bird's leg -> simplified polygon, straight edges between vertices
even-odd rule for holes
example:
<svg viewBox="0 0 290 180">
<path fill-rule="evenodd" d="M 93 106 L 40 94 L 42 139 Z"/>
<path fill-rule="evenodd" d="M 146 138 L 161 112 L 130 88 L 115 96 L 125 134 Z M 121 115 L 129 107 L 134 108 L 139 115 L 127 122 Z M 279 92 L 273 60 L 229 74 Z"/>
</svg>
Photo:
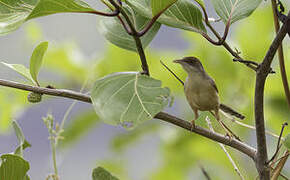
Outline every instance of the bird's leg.
<svg viewBox="0 0 290 180">
<path fill-rule="evenodd" d="M 214 111 L 214 115 L 218 122 L 226 132 L 226 135 L 230 138 L 234 137 L 235 138 L 238 140 L 240 140 L 240 138 L 231 131 L 220 119 L 219 112 L 218 108 L 217 110 Z"/>
<path fill-rule="evenodd" d="M 198 111 L 198 109 L 193 109 L 195 116 L 194 120 L 191 121 L 191 132 L 195 127 L 195 120 L 197 120 L 199 116 Z"/>
</svg>

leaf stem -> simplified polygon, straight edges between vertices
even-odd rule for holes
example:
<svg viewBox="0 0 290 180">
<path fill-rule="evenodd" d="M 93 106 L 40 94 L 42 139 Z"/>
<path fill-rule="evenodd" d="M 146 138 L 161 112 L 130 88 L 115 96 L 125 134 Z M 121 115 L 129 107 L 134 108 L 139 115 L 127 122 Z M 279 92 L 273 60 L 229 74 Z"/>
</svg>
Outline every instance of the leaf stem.
<svg viewBox="0 0 290 180">
<path fill-rule="evenodd" d="M 50 142 L 51 146 L 52 154 L 53 163 L 54 171 L 55 176 L 58 177 L 58 172 L 56 160 L 56 142 L 54 138 L 52 137 L 52 133 L 50 136 L 51 136 Z"/>
</svg>

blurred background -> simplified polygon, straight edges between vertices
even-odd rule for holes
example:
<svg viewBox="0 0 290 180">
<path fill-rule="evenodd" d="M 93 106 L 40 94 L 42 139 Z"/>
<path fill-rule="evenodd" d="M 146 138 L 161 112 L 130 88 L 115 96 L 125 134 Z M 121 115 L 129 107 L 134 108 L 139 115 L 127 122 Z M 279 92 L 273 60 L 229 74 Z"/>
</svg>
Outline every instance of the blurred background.
<svg viewBox="0 0 290 180">
<path fill-rule="evenodd" d="M 200 136 L 155 119 L 143 124 L 133 131 L 127 131 L 121 127 L 107 125 L 100 121 L 89 104 L 77 102 L 69 115 L 65 127 L 64 138 L 58 149 L 57 160 L 61 179 L 68 180 L 91 179 L 92 169 L 98 166 L 104 167 L 122 180 L 174 180 L 205 179 L 200 167 L 204 167 L 212 179 L 239 179 L 226 155 L 218 144 Z M 39 78 L 42 86 L 52 85 L 58 88 L 72 89 L 78 92 L 87 80 L 84 92 L 88 92 L 94 80 L 113 72 L 126 71 L 140 71 L 140 62 L 136 53 L 121 49 L 107 42 L 96 29 L 98 25 L 98 16 L 83 14 L 56 14 L 27 22 L 18 30 L 8 35 L 0 37 L 0 61 L 15 64 L 23 64 L 28 67 L 30 57 L 34 47 L 41 41 L 49 41 L 49 46 Z M 207 71 L 215 80 L 220 93 L 221 102 L 227 104 L 245 114 L 247 118 L 242 122 L 254 125 L 253 105 L 255 73 L 243 65 L 233 62 L 230 54 L 222 47 L 215 47 L 202 38 L 197 34 L 162 26 L 156 37 L 146 50 L 149 65 L 153 77 L 162 80 L 163 84 L 171 89 L 174 100 L 173 106 L 164 110 L 189 121 L 193 118 L 193 114 L 183 95 L 183 88 L 176 79 L 163 68 L 158 60 L 162 60 L 183 79 L 187 76 L 180 67 L 173 64 L 172 60 L 186 56 L 196 56 L 200 58 Z M 53 171 L 47 130 L 42 119 L 49 111 L 59 123 L 74 100 L 44 96 L 44 100 L 38 104 L 29 104 L 26 99 L 28 92 L 0 87 L 0 154 L 12 152 L 17 147 L 17 139 L 10 125 L 12 120 L 18 121 L 32 147 L 25 150 L 24 158 L 30 162 L 29 174 L 32 180 L 37 179 L 43 179 Z M 274 36 L 274 29 L 270 1 L 264 2 L 249 18 L 236 23 L 231 27 L 228 41 L 231 46 L 241 51 L 243 58 L 260 62 L 263 58 Z M 265 113 L 267 130 L 279 135 L 282 123 L 290 121 L 290 113 L 285 98 L 277 59 L 275 58 L 272 68 L 278 73 L 269 76 L 266 86 L 265 95 Z M 246 179 L 253 179 L 258 175 L 251 159 L 230 148 L 227 147 Z M 241 126 L 223 117 L 225 123 L 245 141 L 255 147 L 255 131 Z M 0 65 L 0 78 L 27 83 L 18 74 Z M 289 79 L 290 62 L 289 36 L 284 39 L 284 50 Z M 208 113 L 201 113 L 202 118 L 196 124 L 207 127 L 204 117 L 209 116 L 216 130 L 224 133 Z M 267 136 L 270 157 L 273 154 L 278 140 L 271 136 Z M 209 0 L 205 0 L 210 17 L 218 18 L 214 12 Z M 90 5 L 98 9 L 103 7 L 94 0 L 86 0 Z M 289 160 L 283 172 L 290 177 L 290 165 Z M 212 24 L 223 34 L 222 22 Z M 285 135 L 290 132 L 290 128 L 286 128 Z M 290 8 L 289 1 L 287 5 L 286 9 Z"/>
</svg>

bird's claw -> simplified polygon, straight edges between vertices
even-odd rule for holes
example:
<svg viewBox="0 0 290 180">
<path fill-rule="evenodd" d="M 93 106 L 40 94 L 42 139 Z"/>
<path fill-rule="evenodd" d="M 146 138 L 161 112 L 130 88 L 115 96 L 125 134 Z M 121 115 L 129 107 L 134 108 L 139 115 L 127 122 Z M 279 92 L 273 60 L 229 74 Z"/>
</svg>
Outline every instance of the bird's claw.
<svg viewBox="0 0 290 180">
<path fill-rule="evenodd" d="M 191 130 L 192 132 L 195 127 L 195 120 L 192 120 L 191 123 Z"/>
</svg>

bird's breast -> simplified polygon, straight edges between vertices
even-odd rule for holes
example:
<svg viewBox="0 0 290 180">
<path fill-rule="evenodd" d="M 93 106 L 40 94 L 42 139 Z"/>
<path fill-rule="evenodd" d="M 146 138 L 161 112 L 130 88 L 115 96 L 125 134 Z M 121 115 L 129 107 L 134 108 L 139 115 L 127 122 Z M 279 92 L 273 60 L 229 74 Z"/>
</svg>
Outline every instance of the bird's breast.
<svg viewBox="0 0 290 180">
<path fill-rule="evenodd" d="M 197 109 L 203 111 L 214 110 L 219 107 L 219 98 L 218 93 L 214 87 L 209 80 L 196 75 L 193 76 L 188 76 L 185 83 L 184 89 L 187 100 L 192 108 L 193 109 Z"/>
</svg>

